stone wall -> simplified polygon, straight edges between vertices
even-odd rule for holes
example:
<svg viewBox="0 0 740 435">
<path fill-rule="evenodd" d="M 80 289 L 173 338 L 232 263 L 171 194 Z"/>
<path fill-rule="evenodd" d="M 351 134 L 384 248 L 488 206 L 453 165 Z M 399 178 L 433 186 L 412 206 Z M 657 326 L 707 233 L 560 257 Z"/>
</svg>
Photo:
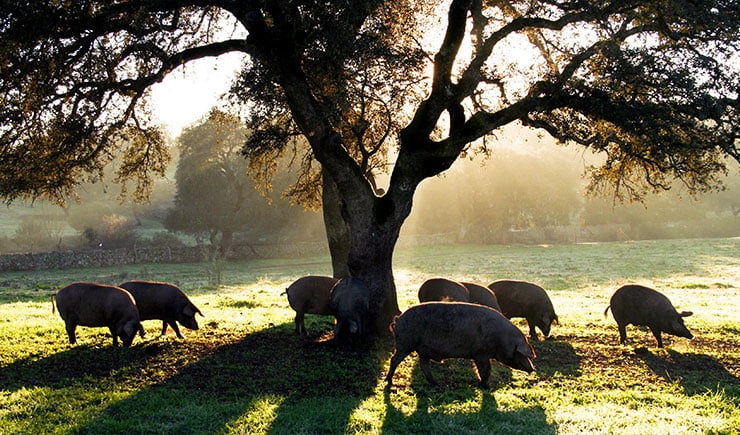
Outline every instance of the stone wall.
<svg viewBox="0 0 740 435">
<path fill-rule="evenodd" d="M 8 254 L 0 255 L 0 272 L 11 271 L 78 268 L 145 263 L 194 263 L 208 261 L 209 257 L 207 247 L 180 247 L 174 248 L 166 247 L 146 247 L 115 249 L 93 249 L 54 251 L 49 252 Z M 330 255 L 326 241 L 316 242 L 257 244 L 241 244 L 232 246 L 227 259 L 284 258 L 297 258 L 320 255 Z M 430 245 L 438 245 L 454 243 L 454 233 L 405 236 L 399 239 L 398 246 L 403 247 Z"/>
<path fill-rule="evenodd" d="M 191 263 L 207 261 L 209 257 L 207 249 L 203 247 L 183 247 L 179 248 L 159 247 L 147 247 L 143 248 L 130 248 L 110 250 L 100 249 L 13 254 L 0 255 L 0 271 L 37 270 L 110 266 L 140 263 Z M 326 243 L 314 242 L 281 244 L 254 244 L 234 246 L 229 254 L 228 259 L 236 259 L 296 257 L 328 254 Z"/>
</svg>

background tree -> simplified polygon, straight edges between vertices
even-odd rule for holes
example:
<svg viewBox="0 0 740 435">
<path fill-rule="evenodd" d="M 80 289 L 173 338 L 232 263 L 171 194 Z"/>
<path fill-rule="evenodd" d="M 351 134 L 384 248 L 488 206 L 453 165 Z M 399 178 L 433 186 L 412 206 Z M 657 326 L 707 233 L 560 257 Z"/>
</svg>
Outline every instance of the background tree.
<svg viewBox="0 0 740 435">
<path fill-rule="evenodd" d="M 20 222 L 16 228 L 14 234 L 16 241 L 23 241 L 23 245 L 19 247 L 33 251 L 38 250 L 50 250 L 59 249 L 64 235 L 65 222 L 55 218 L 55 216 L 49 214 L 30 217 Z"/>
<path fill-rule="evenodd" d="M 256 214 L 248 205 L 247 199 L 250 193 L 254 193 L 252 183 L 246 173 L 244 160 L 239 151 L 248 133 L 239 118 L 213 109 L 202 123 L 186 129 L 178 139 L 180 154 L 176 172 L 177 192 L 175 196 L 174 205 L 165 219 L 165 227 L 169 230 L 194 235 L 198 240 L 204 236 L 213 248 L 214 258 L 224 258 L 230 247 L 235 233 L 247 227 Z"/>
<path fill-rule="evenodd" d="M 411 211 L 413 195 L 421 181 L 445 171 L 473 142 L 514 121 L 546 132 L 564 142 L 573 142 L 605 154 L 605 163 L 591 171 L 593 190 L 611 187 L 619 198 L 641 197 L 646 191 L 667 188 L 676 177 L 693 193 L 717 187 L 718 175 L 726 171 L 724 155 L 738 161 L 738 34 L 740 18 L 732 1 L 515 1 L 452 0 L 442 5 L 380 0 L 342 2 L 286 1 L 85 1 L 56 3 L 4 2 L 0 7 L 0 151 L 0 195 L 9 200 L 27 195 L 61 197 L 87 172 L 97 172 L 120 143 L 128 143 L 118 177 L 137 181 L 136 193 L 146 194 L 149 172 L 162 170 L 167 160 L 160 135 L 146 122 L 145 91 L 179 65 L 201 57 L 241 50 L 249 56 L 244 70 L 265 80 L 241 96 L 245 105 L 258 111 L 268 93 L 283 99 L 294 130 L 281 128 L 283 136 L 301 132 L 324 171 L 336 186 L 351 242 L 347 263 L 349 272 L 367 282 L 371 291 L 371 314 L 380 333 L 398 310 L 392 271 L 392 254 L 401 226 Z M 358 132 L 377 124 L 352 97 L 352 81 L 363 69 L 389 70 L 414 82 L 425 65 L 421 56 L 408 56 L 409 62 L 396 62 L 398 53 L 417 53 L 422 34 L 437 34 L 424 22 L 439 23 L 443 38 L 435 43 L 423 100 L 407 94 L 385 94 L 383 83 L 371 82 L 380 94 L 402 98 L 401 104 L 380 106 L 406 108 L 412 117 L 394 137 L 396 158 L 386 190 L 379 196 L 344 127 L 353 124 Z M 215 39 L 221 18 L 246 28 L 247 37 Z"/>
<path fill-rule="evenodd" d="M 200 242 L 209 242 L 213 259 L 224 259 L 235 240 L 250 242 L 280 237 L 289 232 L 293 238 L 301 236 L 291 229 L 300 221 L 301 233 L 311 233 L 311 219 L 307 219 L 298 208 L 282 202 L 274 202 L 273 188 L 288 195 L 296 186 L 289 186 L 289 177 L 296 174 L 288 169 L 288 163 L 279 159 L 269 161 L 281 173 L 272 178 L 270 185 L 260 184 L 261 195 L 255 188 L 255 181 L 249 176 L 241 150 L 249 133 L 243 122 L 236 116 L 213 108 L 202 122 L 186 129 L 178 139 L 178 159 L 175 177 L 177 190 L 174 199 L 174 205 L 167 213 L 164 224 L 168 230 L 193 236 Z"/>
</svg>

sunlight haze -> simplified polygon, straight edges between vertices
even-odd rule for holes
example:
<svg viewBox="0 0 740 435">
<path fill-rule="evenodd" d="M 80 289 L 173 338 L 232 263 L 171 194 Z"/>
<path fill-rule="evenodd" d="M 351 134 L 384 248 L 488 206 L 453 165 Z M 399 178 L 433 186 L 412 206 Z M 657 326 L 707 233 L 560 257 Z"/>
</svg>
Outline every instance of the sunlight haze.
<svg viewBox="0 0 740 435">
<path fill-rule="evenodd" d="M 173 137 L 179 136 L 183 128 L 187 127 L 197 121 L 213 107 L 219 104 L 220 97 L 228 91 L 236 72 L 240 66 L 243 55 L 236 53 L 232 53 L 213 58 L 202 59 L 180 67 L 171 72 L 162 82 L 152 87 L 151 104 L 155 120 L 159 124 L 163 125 L 165 131 Z"/>
</svg>

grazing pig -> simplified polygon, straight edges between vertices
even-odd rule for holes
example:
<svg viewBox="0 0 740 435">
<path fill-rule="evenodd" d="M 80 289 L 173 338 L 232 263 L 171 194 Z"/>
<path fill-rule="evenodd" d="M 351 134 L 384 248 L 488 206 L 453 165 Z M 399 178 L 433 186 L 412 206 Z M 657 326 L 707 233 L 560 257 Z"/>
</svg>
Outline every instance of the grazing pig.
<svg viewBox="0 0 740 435">
<path fill-rule="evenodd" d="M 694 313 L 686 311 L 679 313 L 674 307 L 666 296 L 652 289 L 638 285 L 625 285 L 617 290 L 612 296 L 609 305 L 604 312 L 605 318 L 610 307 L 618 326 L 621 345 L 626 343 L 626 325 L 631 324 L 638 326 L 647 326 L 656 338 L 659 348 L 663 347 L 661 332 L 665 332 L 669 334 L 690 339 L 694 337 L 684 324 L 683 317 L 689 317 Z"/>
<path fill-rule="evenodd" d="M 347 343 L 364 338 L 367 332 L 367 327 L 370 296 L 370 291 L 366 284 L 358 278 L 352 277 L 345 277 L 338 281 L 331 290 L 330 299 L 330 306 L 336 318 L 336 323 L 334 331 L 334 338 L 340 343 Z"/>
<path fill-rule="evenodd" d="M 469 293 L 470 302 L 473 303 L 490 307 L 500 312 L 501 310 L 495 295 L 491 290 L 483 286 L 474 283 L 462 282 L 461 284 L 465 286 Z"/>
<path fill-rule="evenodd" d="M 339 280 L 335 278 L 326 276 L 304 276 L 293 282 L 286 290 L 288 301 L 292 309 L 296 312 L 295 321 L 295 332 L 298 334 L 308 335 L 304 323 L 304 315 L 309 314 L 332 315 L 333 312 L 330 306 L 330 296 L 332 288 Z"/>
<path fill-rule="evenodd" d="M 401 361 L 414 350 L 419 356 L 420 366 L 429 383 L 435 384 L 429 365 L 430 360 L 440 361 L 447 358 L 464 358 L 473 360 L 478 371 L 480 387 L 487 387 L 491 368 L 490 359 L 493 358 L 506 365 L 529 373 L 535 370 L 532 360 L 535 358 L 535 353 L 522 332 L 499 312 L 488 307 L 475 304 L 456 302 L 427 302 L 412 307 L 396 318 L 391 328 L 395 336 L 395 352 L 391 359 L 389 371 L 385 381 L 391 386 L 394 372 Z"/>
<path fill-rule="evenodd" d="M 52 306 L 52 313 L 54 313 L 54 299 L 60 315 L 64 321 L 70 344 L 76 344 L 75 332 L 77 325 L 92 327 L 108 327 L 112 336 L 114 346 L 118 346 L 118 337 L 122 342 L 123 346 L 128 347 L 132 343 L 137 331 L 144 337 L 144 330 L 141 325 L 139 313 L 132 295 L 124 289 L 113 286 L 83 282 L 69 284 L 51 296 Z"/>
<path fill-rule="evenodd" d="M 183 338 L 176 322 L 189 329 L 198 330 L 199 326 L 195 317 L 196 313 L 202 315 L 200 311 L 178 287 L 168 283 L 145 281 L 130 281 L 120 285 L 120 287 L 130 292 L 134 298 L 142 320 L 162 319 L 162 330 L 161 335 L 165 334 L 168 324 L 173 329 L 179 339 Z"/>
<path fill-rule="evenodd" d="M 467 288 L 460 283 L 455 281 L 443 278 L 433 278 L 425 281 L 418 290 L 418 297 L 420 302 L 441 301 L 448 301 L 469 302 L 469 293 Z"/>
<path fill-rule="evenodd" d="M 545 337 L 549 336 L 552 322 L 558 323 L 558 319 L 550 299 L 543 288 L 534 284 L 521 281 L 502 280 L 491 283 L 488 287 L 493 291 L 500 306 L 502 314 L 510 319 L 514 317 L 524 317 L 528 323 L 530 339 L 534 342 L 538 340 L 537 333 L 535 327 L 539 328 Z"/>
</svg>

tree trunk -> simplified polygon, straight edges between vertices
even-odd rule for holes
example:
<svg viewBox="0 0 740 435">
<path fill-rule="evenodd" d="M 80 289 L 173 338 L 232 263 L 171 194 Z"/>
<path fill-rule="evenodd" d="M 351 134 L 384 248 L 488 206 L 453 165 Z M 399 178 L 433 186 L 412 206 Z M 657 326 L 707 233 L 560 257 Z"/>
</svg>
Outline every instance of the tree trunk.
<svg viewBox="0 0 740 435">
<path fill-rule="evenodd" d="M 218 259 L 226 259 L 229 253 L 232 244 L 233 238 L 233 230 L 229 229 L 223 229 L 222 232 L 221 239 L 218 246 L 217 255 Z"/>
<path fill-rule="evenodd" d="M 322 193 L 324 220 L 332 261 L 334 277 L 339 278 L 350 276 L 360 278 L 368 285 L 371 293 L 371 304 L 369 316 L 371 320 L 372 334 L 377 335 L 387 334 L 389 325 L 395 316 L 400 313 L 392 268 L 393 253 L 405 216 L 409 213 L 388 217 L 384 205 L 391 202 L 390 197 L 371 197 L 375 205 L 363 207 L 360 216 L 352 216 L 345 206 L 337 187 L 327 170 L 322 171 L 323 180 Z M 411 210 L 410 205 L 401 209 Z"/>
<path fill-rule="evenodd" d="M 352 242 L 349 258 L 349 268 L 351 275 L 364 281 L 370 289 L 370 304 L 371 334 L 382 335 L 390 333 L 388 328 L 394 317 L 400 313 L 392 267 L 394 250 L 404 221 L 410 212 L 412 195 L 407 190 L 400 196 L 392 189 L 382 197 L 371 195 L 369 203 L 362 199 L 355 203 L 354 215 L 348 211 L 347 216 L 349 222 Z M 351 201 L 356 198 L 346 200 Z"/>
<path fill-rule="evenodd" d="M 350 276 L 348 261 L 350 253 L 351 240 L 349 228 L 342 213 L 343 204 L 337 188 L 329 173 L 324 169 L 322 172 L 322 207 L 325 227 L 330 254 L 332 263 L 333 275 L 336 279 Z"/>
<path fill-rule="evenodd" d="M 389 333 L 388 328 L 394 317 L 400 313 L 392 268 L 392 258 L 400 227 L 400 223 L 396 228 L 387 226 L 375 225 L 370 227 L 352 229 L 352 245 L 349 258 L 349 269 L 352 276 L 360 278 L 368 285 L 371 294 L 369 318 L 371 319 L 372 334 L 381 335 Z"/>
</svg>

